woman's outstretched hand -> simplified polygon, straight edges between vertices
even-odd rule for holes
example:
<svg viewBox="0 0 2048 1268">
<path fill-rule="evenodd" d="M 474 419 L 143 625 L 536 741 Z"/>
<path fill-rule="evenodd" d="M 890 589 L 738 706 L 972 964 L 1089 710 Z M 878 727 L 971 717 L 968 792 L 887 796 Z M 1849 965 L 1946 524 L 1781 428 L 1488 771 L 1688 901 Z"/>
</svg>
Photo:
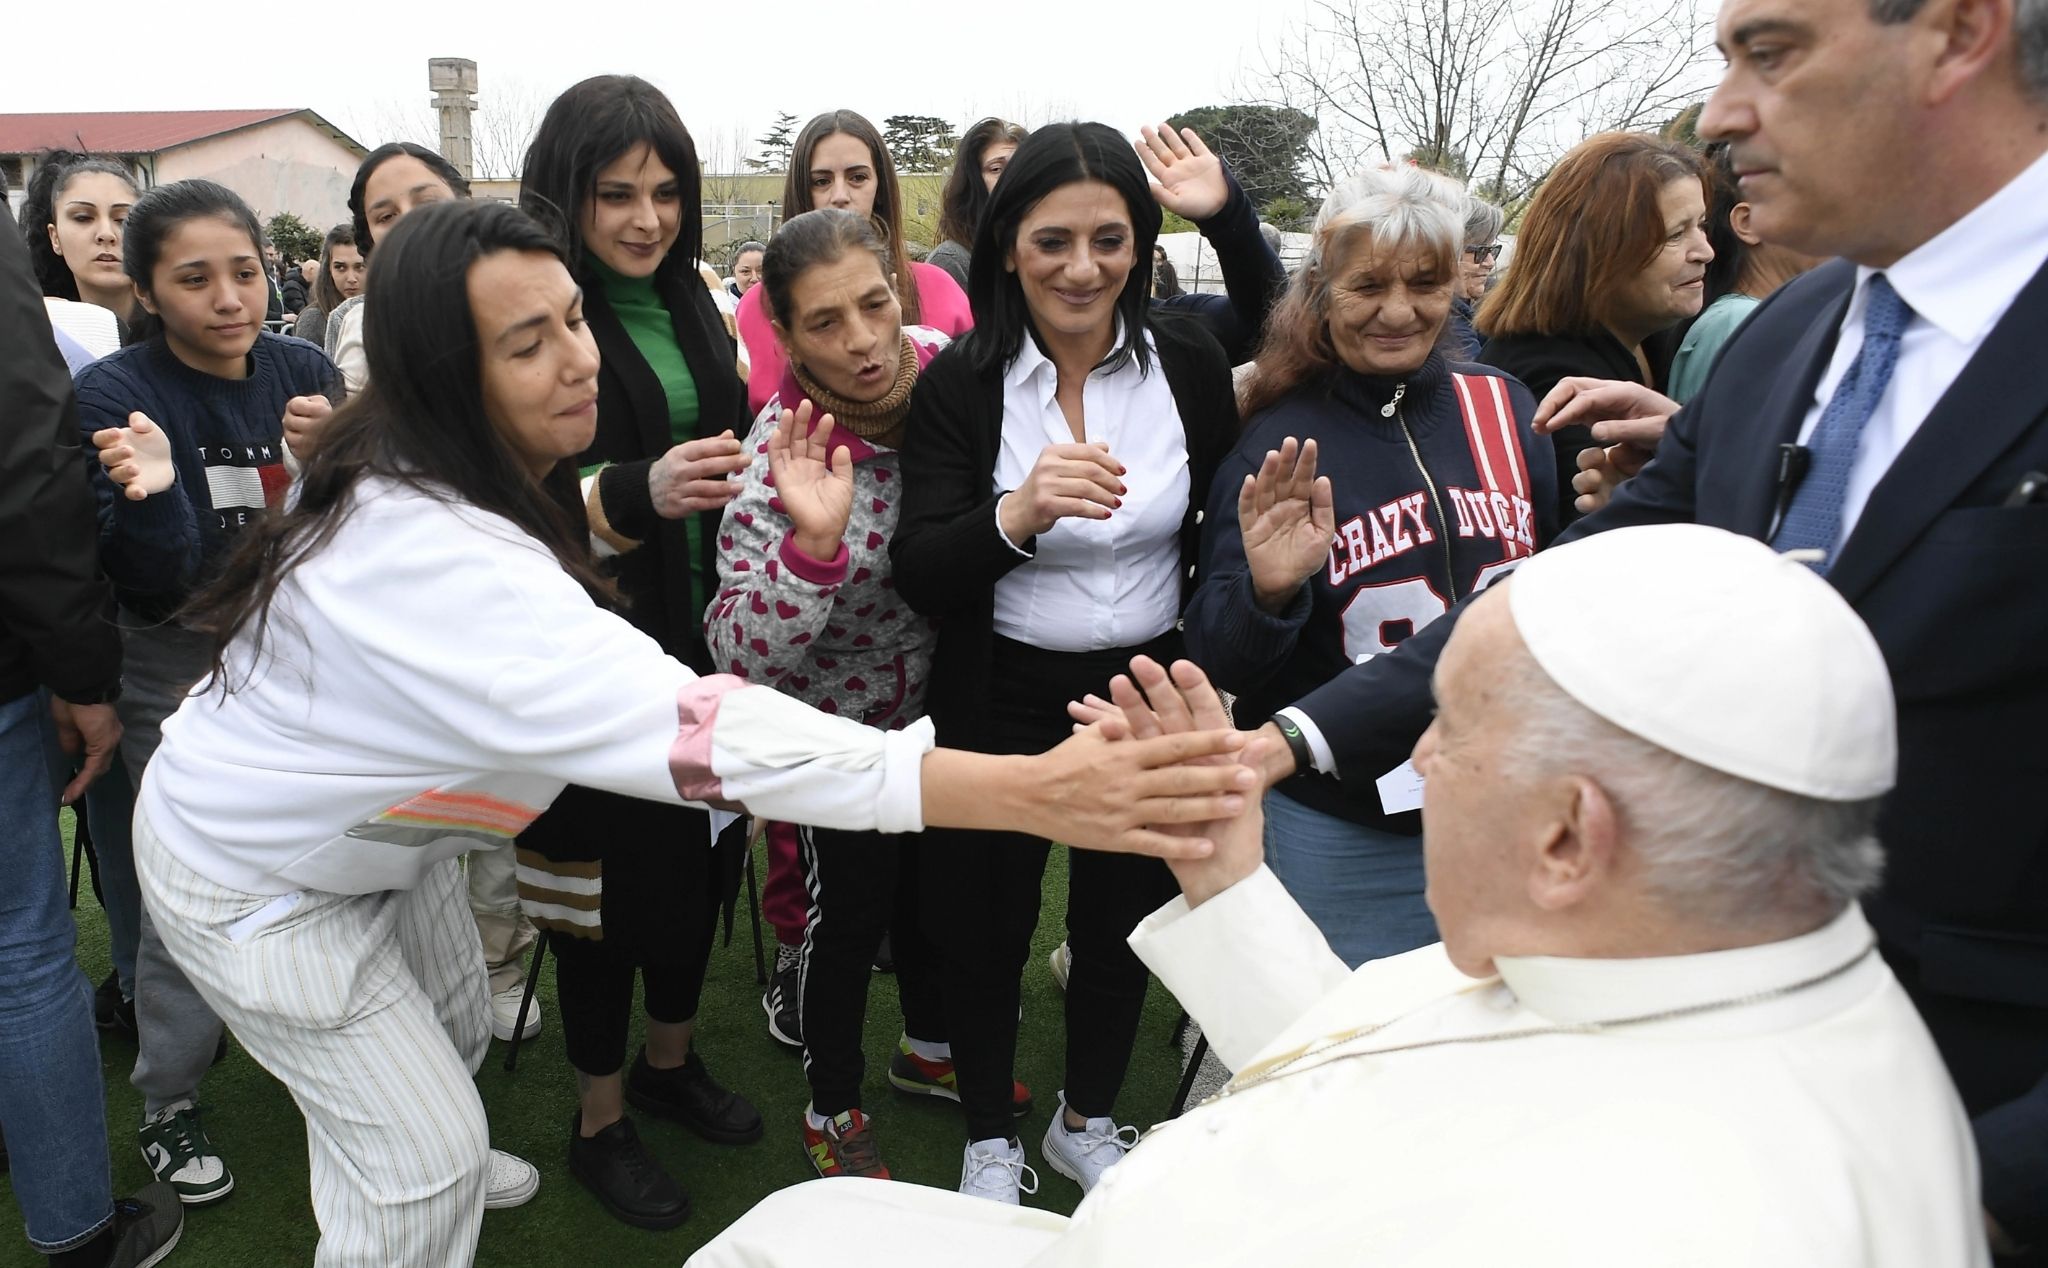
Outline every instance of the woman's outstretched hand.
<svg viewBox="0 0 2048 1268">
<path fill-rule="evenodd" d="M 837 557 L 850 519 L 854 493 L 853 461 L 847 447 L 833 447 L 834 418 L 826 413 L 811 427 L 813 403 L 805 399 L 795 411 L 782 410 L 778 427 L 768 440 L 769 463 L 775 491 L 792 523 L 795 547 L 813 558 L 828 561 Z"/>
<path fill-rule="evenodd" d="M 101 429 L 92 435 L 99 459 L 112 481 L 122 487 L 125 498 L 138 501 L 167 490 L 175 483 L 176 472 L 168 436 L 147 415 L 138 411 L 130 414 L 127 427 Z"/>
</svg>

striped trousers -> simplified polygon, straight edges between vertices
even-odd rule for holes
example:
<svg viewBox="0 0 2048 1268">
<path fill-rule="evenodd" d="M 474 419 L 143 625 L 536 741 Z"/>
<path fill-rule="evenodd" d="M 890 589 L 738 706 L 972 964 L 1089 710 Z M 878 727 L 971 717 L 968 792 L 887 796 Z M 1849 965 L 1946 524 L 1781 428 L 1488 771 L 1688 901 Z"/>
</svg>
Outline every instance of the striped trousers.
<svg viewBox="0 0 2048 1268">
<path fill-rule="evenodd" d="M 316 1268 L 466 1268 L 474 1260 L 486 1189 L 489 1147 L 485 1114 L 472 1078 L 488 1046 L 486 974 L 457 859 L 437 864 L 415 889 L 351 896 L 307 891 L 275 897 L 231 891 L 199 875 L 166 850 L 138 809 L 133 839 L 144 897 L 167 949 L 248 1052 L 287 1087 L 306 1119 L 314 1213 L 320 1230 Z"/>
</svg>

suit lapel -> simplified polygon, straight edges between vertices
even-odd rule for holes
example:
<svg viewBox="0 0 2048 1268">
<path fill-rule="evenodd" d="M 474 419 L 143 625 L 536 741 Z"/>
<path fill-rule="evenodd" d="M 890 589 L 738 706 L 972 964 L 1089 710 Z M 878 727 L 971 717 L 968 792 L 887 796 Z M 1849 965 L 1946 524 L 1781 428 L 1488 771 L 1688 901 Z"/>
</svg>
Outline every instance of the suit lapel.
<svg viewBox="0 0 2048 1268">
<path fill-rule="evenodd" d="M 1849 601 L 1855 602 L 1920 535 L 2029 426 L 2048 413 L 2048 377 L 2039 373 L 2040 332 L 2048 317 L 2048 266 L 2044 266 L 2028 283 L 1878 482 L 1828 576 Z"/>
<path fill-rule="evenodd" d="M 1757 479 L 1744 481 L 1730 528 L 1767 542 L 1778 497 L 1778 446 L 1796 440 L 1813 400 L 1816 387 L 1832 355 L 1841 322 L 1854 288 L 1854 266 L 1843 264 L 1838 291 L 1818 304 L 1808 327 L 1777 364 L 1801 367 L 1800 373 L 1772 375 L 1772 385 L 1757 406 L 1754 416 L 1758 428 L 1752 435 L 1761 454 L 1743 456 L 1744 469 L 1759 472 Z M 1702 444 L 1713 444 L 1714 437 L 1702 436 Z"/>
</svg>

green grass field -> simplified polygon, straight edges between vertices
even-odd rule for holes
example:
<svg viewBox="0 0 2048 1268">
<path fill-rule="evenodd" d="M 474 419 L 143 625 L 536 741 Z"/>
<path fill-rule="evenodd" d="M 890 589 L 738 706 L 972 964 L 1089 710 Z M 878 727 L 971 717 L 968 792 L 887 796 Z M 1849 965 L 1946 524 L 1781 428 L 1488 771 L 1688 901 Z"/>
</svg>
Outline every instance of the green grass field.
<svg viewBox="0 0 2048 1268">
<path fill-rule="evenodd" d="M 496 1144 L 537 1163 L 543 1176 L 539 1195 L 522 1209 L 486 1213 L 476 1262 L 489 1268 L 571 1264 L 676 1265 L 766 1193 L 812 1177 L 800 1144 L 798 1121 L 808 1098 L 799 1055 L 768 1039 L 754 975 L 750 935 L 742 908 L 732 942 L 715 950 L 700 1015 L 697 1045 L 717 1077 L 754 1100 L 768 1125 L 764 1140 L 738 1148 L 709 1145 L 675 1124 L 640 1118 L 643 1140 L 695 1198 L 695 1214 L 679 1229 L 654 1234 L 612 1220 L 566 1172 L 567 1131 L 574 1104 L 574 1080 L 560 1047 L 551 961 L 539 989 L 547 1020 L 539 1037 L 523 1045 L 516 1073 L 503 1071 L 506 1045 L 494 1042 L 478 1080 Z M 310 1209 L 303 1121 L 280 1085 L 232 1043 L 229 1055 L 201 1088 L 210 1135 L 236 1174 L 236 1191 L 219 1205 L 189 1211 L 182 1243 L 167 1264 L 235 1268 L 311 1263 L 317 1232 Z M 869 1002 L 867 1099 L 887 1162 L 897 1179 L 951 1188 L 957 1181 L 964 1132 L 955 1104 L 933 1098 L 904 1096 L 890 1089 L 883 1074 L 901 1028 L 893 977 L 875 975 Z M 1067 876 L 1057 852 L 1048 869 L 1039 931 L 1024 979 L 1024 1017 L 1016 1072 L 1034 1091 L 1036 1110 L 1018 1129 L 1034 1164 L 1060 1086 L 1064 1033 L 1060 998 L 1044 960 L 1062 936 Z M 1155 981 L 1119 1110 L 1119 1120 L 1149 1126 L 1164 1115 L 1178 1075 L 1178 1053 L 1169 1043 L 1178 1008 Z M 150 1178 L 135 1144 L 140 1102 L 127 1080 L 134 1058 L 133 1044 L 113 1038 L 102 1043 L 102 1056 L 116 1192 L 131 1192 Z M 109 969 L 104 920 L 88 889 L 77 911 L 80 964 L 94 983 Z M 40 1263 L 26 1252 L 10 1186 L 0 1176 L 0 1264 Z M 1067 1213 L 1081 1196 L 1072 1183 L 1041 1166 L 1041 1191 L 1026 1203 Z"/>
</svg>

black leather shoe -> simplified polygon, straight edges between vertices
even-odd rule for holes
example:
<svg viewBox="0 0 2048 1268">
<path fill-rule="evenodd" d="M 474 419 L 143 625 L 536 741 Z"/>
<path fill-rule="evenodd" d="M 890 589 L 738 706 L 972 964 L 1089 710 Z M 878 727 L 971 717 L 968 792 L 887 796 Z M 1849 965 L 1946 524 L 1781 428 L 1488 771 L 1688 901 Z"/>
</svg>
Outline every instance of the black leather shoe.
<svg viewBox="0 0 2048 1268">
<path fill-rule="evenodd" d="M 647 1151 L 629 1118 L 623 1118 L 586 1139 L 580 1132 L 580 1111 L 572 1117 L 569 1153 L 569 1172 L 592 1193 L 608 1212 L 627 1225 L 654 1230 L 673 1228 L 683 1223 L 692 1212 L 691 1199 Z"/>
<path fill-rule="evenodd" d="M 628 1103 L 641 1110 L 681 1122 L 706 1140 L 724 1144 L 747 1144 L 762 1138 L 764 1124 L 756 1108 L 748 1100 L 718 1084 L 710 1075 L 700 1056 L 692 1049 L 682 1067 L 663 1070 L 649 1066 L 643 1046 L 625 1080 L 623 1093 Z"/>
</svg>

